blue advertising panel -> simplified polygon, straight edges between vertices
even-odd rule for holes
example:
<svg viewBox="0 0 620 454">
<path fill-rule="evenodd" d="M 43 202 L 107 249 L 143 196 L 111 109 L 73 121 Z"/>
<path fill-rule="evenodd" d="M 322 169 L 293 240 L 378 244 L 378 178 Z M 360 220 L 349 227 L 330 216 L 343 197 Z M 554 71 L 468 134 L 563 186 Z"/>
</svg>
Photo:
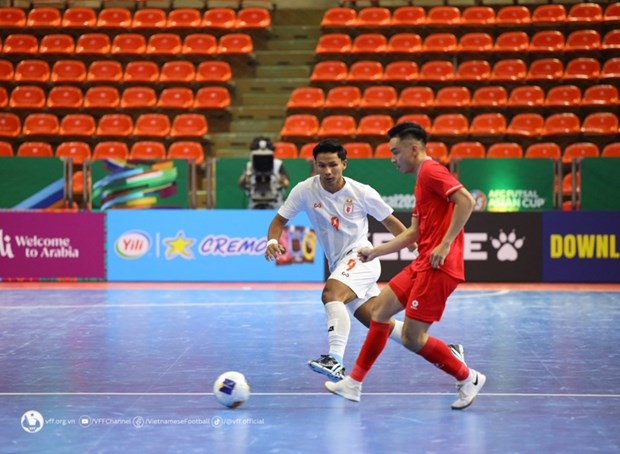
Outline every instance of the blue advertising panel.
<svg viewBox="0 0 620 454">
<path fill-rule="evenodd" d="M 620 282 L 620 245 L 618 241 L 620 230 L 620 212 L 544 212 L 543 217 L 543 280 L 547 282 L 604 282 L 615 283 Z"/>
<path fill-rule="evenodd" d="M 195 282 L 323 282 L 324 268 L 323 252 L 307 217 L 302 213 L 290 222 L 279 241 L 287 247 L 287 253 L 276 263 L 266 261 L 264 256 L 267 229 L 276 212 L 272 210 L 109 210 L 107 214 L 107 257 L 109 281 L 172 281 Z"/>
</svg>

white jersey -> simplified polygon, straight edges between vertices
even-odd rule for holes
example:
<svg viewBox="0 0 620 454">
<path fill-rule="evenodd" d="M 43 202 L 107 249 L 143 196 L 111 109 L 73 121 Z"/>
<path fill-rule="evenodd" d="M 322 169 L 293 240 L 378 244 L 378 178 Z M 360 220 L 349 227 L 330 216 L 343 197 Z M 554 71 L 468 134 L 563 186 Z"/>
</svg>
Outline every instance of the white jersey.
<svg viewBox="0 0 620 454">
<path fill-rule="evenodd" d="M 392 213 L 393 209 L 382 199 L 377 191 L 368 185 L 361 183 L 345 177 L 345 185 L 337 192 L 333 194 L 325 190 L 320 183 L 319 175 L 309 178 L 297 184 L 291 191 L 283 205 L 278 211 L 279 215 L 289 220 L 294 218 L 300 211 L 305 211 L 316 232 L 319 241 L 324 250 L 331 272 L 335 268 L 340 260 L 354 249 L 372 246 L 368 238 L 368 214 L 381 222 Z"/>
</svg>

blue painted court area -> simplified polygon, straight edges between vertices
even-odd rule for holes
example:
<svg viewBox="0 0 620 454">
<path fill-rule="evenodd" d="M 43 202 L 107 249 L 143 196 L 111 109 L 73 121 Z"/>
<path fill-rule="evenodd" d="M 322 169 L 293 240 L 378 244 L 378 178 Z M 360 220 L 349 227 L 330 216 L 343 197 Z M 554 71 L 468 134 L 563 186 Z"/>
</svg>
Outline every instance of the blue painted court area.
<svg viewBox="0 0 620 454">
<path fill-rule="evenodd" d="M 442 322 L 433 327 L 430 333 L 448 342 L 464 344 L 467 363 L 488 376 L 487 384 L 473 406 L 463 412 L 449 409 L 456 392 L 453 379 L 391 340 L 366 380 L 361 403 L 348 402 L 323 390 L 324 378 L 311 371 L 305 362 L 327 352 L 326 322 L 320 299 L 320 288 L 295 290 L 274 285 L 272 289 L 239 286 L 237 290 L 165 286 L 152 288 L 63 286 L 35 288 L 0 288 L 0 331 L 2 339 L 0 378 L 0 453 L 198 452 L 232 454 L 338 452 L 363 453 L 620 453 L 620 291 L 458 290 L 451 298 Z M 241 370 L 251 383 L 253 395 L 243 407 L 233 410 L 222 407 L 212 395 L 212 382 L 225 370 Z M 351 368 L 367 331 L 355 320 L 345 361 Z M 38 428 L 32 412 L 40 414 L 45 424 Z"/>
</svg>

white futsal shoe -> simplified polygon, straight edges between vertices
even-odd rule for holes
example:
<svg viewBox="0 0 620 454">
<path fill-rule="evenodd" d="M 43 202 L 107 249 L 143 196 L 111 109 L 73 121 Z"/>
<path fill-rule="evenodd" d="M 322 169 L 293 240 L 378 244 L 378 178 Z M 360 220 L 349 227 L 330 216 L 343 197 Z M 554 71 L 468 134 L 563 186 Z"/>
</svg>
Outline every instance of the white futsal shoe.
<svg viewBox="0 0 620 454">
<path fill-rule="evenodd" d="M 467 408 L 475 401 L 476 397 L 486 382 L 486 376 L 483 374 L 472 369 L 470 369 L 470 376 L 465 380 L 457 382 L 458 399 L 452 404 L 451 409 L 460 410 Z"/>
<path fill-rule="evenodd" d="M 345 376 L 341 381 L 337 382 L 325 382 L 325 388 L 332 393 L 333 393 L 352 401 L 359 402 L 361 397 L 361 393 L 362 383 L 355 381 L 348 376 Z"/>
</svg>

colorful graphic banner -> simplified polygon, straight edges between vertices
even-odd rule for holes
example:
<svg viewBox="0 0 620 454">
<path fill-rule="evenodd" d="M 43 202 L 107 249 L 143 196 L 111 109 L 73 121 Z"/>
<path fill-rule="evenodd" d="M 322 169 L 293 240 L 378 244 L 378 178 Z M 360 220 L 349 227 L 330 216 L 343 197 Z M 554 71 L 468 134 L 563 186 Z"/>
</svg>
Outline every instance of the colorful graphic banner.
<svg viewBox="0 0 620 454">
<path fill-rule="evenodd" d="M 601 282 L 616 283 L 620 282 L 620 212 L 549 212 L 544 214 L 543 221 L 543 277 L 545 282 Z"/>
<path fill-rule="evenodd" d="M 188 169 L 187 161 L 181 160 L 150 161 L 143 160 L 107 160 L 92 162 L 92 209 L 104 210 L 115 208 L 189 208 Z"/>
<path fill-rule="evenodd" d="M 323 252 L 316 240 L 316 236 L 305 214 L 291 220 L 280 241 L 287 246 L 287 253 L 276 263 L 266 261 L 264 257 L 267 229 L 276 212 L 271 210 L 113 210 L 107 212 L 108 237 L 107 241 L 108 277 L 109 281 L 182 281 L 205 282 L 315 282 L 323 280 Z"/>
<path fill-rule="evenodd" d="M 65 206 L 64 181 L 64 166 L 61 159 L 52 157 L 23 157 L 0 157 L 0 209 L 40 209 L 61 208 Z"/>
<path fill-rule="evenodd" d="M 554 164 L 552 160 L 546 159 L 464 159 L 459 162 L 458 171 L 459 179 L 472 194 L 477 201 L 475 211 L 502 212 L 514 212 L 550 210 L 554 208 Z"/>
<path fill-rule="evenodd" d="M 15 279 L 33 280 L 42 279 L 105 279 L 105 246 L 104 214 L 85 212 L 74 213 L 44 212 L 20 212 L 0 211 L 0 280 Z"/>
</svg>

